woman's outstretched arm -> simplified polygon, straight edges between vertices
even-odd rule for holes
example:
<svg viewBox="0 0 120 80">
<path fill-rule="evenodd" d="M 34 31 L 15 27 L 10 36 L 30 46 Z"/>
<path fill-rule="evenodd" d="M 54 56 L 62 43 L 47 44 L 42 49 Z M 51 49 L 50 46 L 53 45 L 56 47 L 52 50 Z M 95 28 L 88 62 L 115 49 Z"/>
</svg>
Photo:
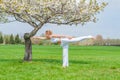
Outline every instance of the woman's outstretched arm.
<svg viewBox="0 0 120 80">
<path fill-rule="evenodd" d="M 74 37 L 66 35 L 53 34 L 51 36 L 50 34 L 51 38 L 65 38 L 72 39 Z"/>
</svg>

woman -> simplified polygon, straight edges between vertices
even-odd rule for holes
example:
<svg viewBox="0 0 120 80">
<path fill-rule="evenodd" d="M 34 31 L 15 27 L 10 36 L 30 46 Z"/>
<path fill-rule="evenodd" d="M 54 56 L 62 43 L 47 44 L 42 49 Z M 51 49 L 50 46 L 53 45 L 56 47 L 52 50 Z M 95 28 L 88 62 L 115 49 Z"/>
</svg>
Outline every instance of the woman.
<svg viewBox="0 0 120 80">
<path fill-rule="evenodd" d="M 69 66 L 68 59 L 68 53 L 69 43 L 77 42 L 83 40 L 92 38 L 91 39 L 95 38 L 93 36 L 89 36 L 77 37 L 75 38 L 71 36 L 64 35 L 52 34 L 52 31 L 48 30 L 44 33 L 46 34 L 46 38 L 51 40 L 52 43 L 55 43 L 60 42 L 62 47 L 63 47 L 63 66 L 64 68 Z"/>
<path fill-rule="evenodd" d="M 75 37 L 64 35 L 53 34 L 51 30 L 47 30 L 45 33 L 45 35 L 46 39 L 50 39 L 52 43 L 55 43 L 60 42 L 63 49 L 63 65 L 62 65 L 64 68 L 69 66 L 68 59 L 68 53 L 69 43 L 77 42 L 83 40 L 92 38 L 91 39 L 95 38 L 92 36 L 87 36 L 79 37 Z M 37 37 L 35 38 L 39 38 L 41 37 Z M 43 39 L 45 39 L 44 37 Z"/>
</svg>

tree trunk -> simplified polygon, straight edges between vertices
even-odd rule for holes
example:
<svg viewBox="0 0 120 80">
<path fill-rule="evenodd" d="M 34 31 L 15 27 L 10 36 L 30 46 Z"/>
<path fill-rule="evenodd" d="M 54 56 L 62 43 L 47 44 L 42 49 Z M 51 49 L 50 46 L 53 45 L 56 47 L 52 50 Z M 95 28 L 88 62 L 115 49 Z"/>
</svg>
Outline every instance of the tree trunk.
<svg viewBox="0 0 120 80">
<path fill-rule="evenodd" d="M 29 34 L 30 33 L 25 33 L 24 37 L 25 43 L 25 50 L 24 61 L 31 61 L 32 59 L 32 45 L 31 40 Z"/>
<path fill-rule="evenodd" d="M 44 23 L 42 23 L 42 24 L 36 27 L 37 26 L 34 26 L 34 30 L 33 31 L 29 33 L 25 33 L 24 35 L 25 45 L 25 50 L 24 61 L 31 61 L 32 59 L 32 46 L 31 39 L 30 38 L 35 35 L 40 28 L 42 28 L 42 27 Z"/>
</svg>

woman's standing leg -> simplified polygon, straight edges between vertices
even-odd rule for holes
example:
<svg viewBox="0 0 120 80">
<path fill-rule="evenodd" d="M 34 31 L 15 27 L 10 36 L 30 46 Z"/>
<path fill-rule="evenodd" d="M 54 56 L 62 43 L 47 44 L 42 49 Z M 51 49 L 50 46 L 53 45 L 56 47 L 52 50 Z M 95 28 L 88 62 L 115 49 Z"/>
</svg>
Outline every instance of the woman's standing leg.
<svg viewBox="0 0 120 80">
<path fill-rule="evenodd" d="M 63 49 L 63 54 L 62 52 L 63 56 L 63 64 L 62 65 L 64 68 L 69 66 L 68 57 L 68 50 L 69 46 L 68 43 L 61 40 L 61 45 Z M 51 39 L 51 42 L 54 43 L 58 42 L 60 40 L 56 38 L 57 39 Z"/>
<path fill-rule="evenodd" d="M 69 46 L 68 43 L 65 43 L 63 47 L 62 45 L 63 51 L 63 65 L 62 65 L 64 68 L 69 66 L 68 57 L 68 50 Z"/>
</svg>

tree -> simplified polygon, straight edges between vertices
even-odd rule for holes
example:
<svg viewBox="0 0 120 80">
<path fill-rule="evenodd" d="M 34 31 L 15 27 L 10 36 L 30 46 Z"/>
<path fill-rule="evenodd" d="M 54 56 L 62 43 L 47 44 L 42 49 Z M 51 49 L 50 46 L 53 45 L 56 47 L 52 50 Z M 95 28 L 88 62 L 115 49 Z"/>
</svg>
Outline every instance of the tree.
<svg viewBox="0 0 120 80">
<path fill-rule="evenodd" d="M 96 0 L 90 0 L 88 3 L 88 0 L 80 0 L 79 2 L 75 2 L 78 0 L 1 0 L 0 5 L 1 9 L 2 7 L 2 12 L 4 12 L 9 15 L 15 18 L 15 20 L 26 23 L 30 24 L 33 28 L 33 29 L 30 33 L 26 33 L 24 34 L 25 46 L 25 54 L 24 59 L 25 61 L 29 61 L 32 60 L 32 47 L 30 38 L 35 35 L 38 31 L 40 29 L 47 23 L 56 24 L 72 25 L 75 24 L 82 24 L 82 25 L 88 22 L 93 21 L 91 22 L 96 22 L 97 19 L 95 15 L 101 11 L 107 4 L 108 3 L 103 2 L 99 4 Z"/>
<path fill-rule="evenodd" d="M 3 43 L 4 39 L 3 41 L 3 35 L 1 31 L 0 34 L 0 44 Z"/>
<path fill-rule="evenodd" d="M 10 44 L 15 44 L 15 42 L 13 34 L 11 34 L 10 37 Z"/>
<path fill-rule="evenodd" d="M 94 40 L 95 45 L 104 45 L 104 40 L 102 36 L 103 35 L 97 35 L 95 41 Z"/>
<path fill-rule="evenodd" d="M 0 44 L 3 43 L 3 36 L 1 34 L 0 39 Z"/>
<path fill-rule="evenodd" d="M 18 33 L 15 37 L 15 42 L 16 44 L 20 44 L 21 42 L 21 38 L 20 40 Z"/>
</svg>

